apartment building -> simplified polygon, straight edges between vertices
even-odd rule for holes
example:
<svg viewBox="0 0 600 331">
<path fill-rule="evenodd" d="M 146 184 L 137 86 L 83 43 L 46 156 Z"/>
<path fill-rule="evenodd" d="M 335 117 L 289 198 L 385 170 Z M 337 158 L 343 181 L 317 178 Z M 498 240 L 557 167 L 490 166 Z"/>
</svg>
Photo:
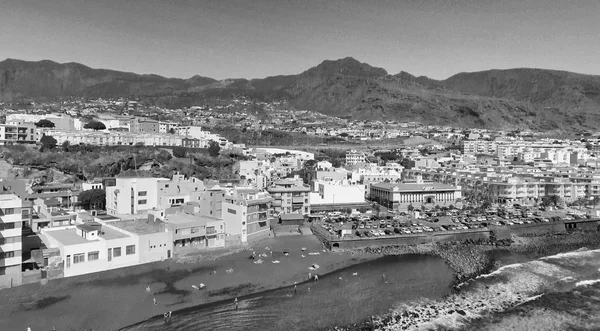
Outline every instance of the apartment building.
<svg viewBox="0 0 600 331">
<path fill-rule="evenodd" d="M 0 194 L 0 288 L 3 288 L 21 285 L 22 281 L 22 239 L 22 200 L 14 194 Z"/>
<path fill-rule="evenodd" d="M 122 132 L 107 132 L 85 131 L 68 132 L 53 130 L 47 130 L 45 133 L 57 140 L 57 144 L 60 145 L 67 141 L 72 145 L 81 145 L 79 144 L 102 146 L 110 146 L 131 145 L 142 144 L 146 146 L 183 146 L 183 138 L 179 136 L 167 134 L 150 134 Z"/>
<path fill-rule="evenodd" d="M 167 209 L 165 216 L 162 220 L 165 224 L 167 231 L 172 235 L 172 239 L 175 255 L 189 251 L 191 249 L 200 249 L 221 247 L 225 247 L 225 236 L 226 232 L 224 219 L 201 215 L 199 209 L 199 204 L 196 202 L 189 202 L 182 206 Z"/>
<path fill-rule="evenodd" d="M 496 155 L 497 151 L 497 147 L 498 145 L 496 141 L 484 140 L 464 140 L 462 143 L 462 151 L 464 155 L 469 155 L 474 156 L 478 154 L 487 154 Z"/>
<path fill-rule="evenodd" d="M 190 201 L 198 201 L 201 194 L 205 189 L 204 183 L 200 180 L 196 178 L 186 178 L 184 175 L 176 174 L 170 179 L 162 178 L 116 178 L 115 186 L 106 188 L 106 207 L 108 215 L 130 215 L 142 213 L 154 209 L 165 209 L 174 206 L 182 205 Z"/>
<path fill-rule="evenodd" d="M 36 143 L 36 128 L 34 124 L 28 123 L 24 123 L 22 124 L 0 124 L 0 145 L 25 144 L 32 144 Z"/>
<path fill-rule="evenodd" d="M 76 119 L 71 116 L 64 114 L 6 114 L 6 123 L 12 123 L 20 125 L 24 125 L 27 124 L 31 125 L 35 128 L 34 122 L 36 123 L 43 119 L 51 121 L 54 125 L 54 129 L 58 130 L 65 131 L 81 130 L 82 125 L 79 119 Z"/>
<path fill-rule="evenodd" d="M 274 199 L 271 195 L 266 192 L 255 189 L 243 188 L 235 188 L 227 198 L 223 205 L 223 212 L 222 216 L 226 225 L 227 233 L 238 238 L 240 242 L 252 242 L 268 236 L 270 232 L 273 209 L 271 205 Z"/>
<path fill-rule="evenodd" d="M 160 132 L 160 126 L 158 121 L 149 119 L 138 119 L 138 132 L 141 133 L 146 133 L 155 134 Z"/>
<path fill-rule="evenodd" d="M 301 214 L 310 214 L 310 209 L 309 196 L 310 188 L 302 185 L 302 181 L 294 181 L 285 179 L 287 180 L 281 180 L 275 183 L 273 187 L 268 187 L 267 190 L 272 196 L 274 200 L 273 205 L 275 212 L 282 214 L 292 213 Z"/>
<path fill-rule="evenodd" d="M 349 165 L 355 165 L 361 163 L 365 163 L 366 161 L 366 156 L 364 152 L 360 152 L 355 150 L 351 150 L 346 153 L 346 164 Z"/>
</svg>

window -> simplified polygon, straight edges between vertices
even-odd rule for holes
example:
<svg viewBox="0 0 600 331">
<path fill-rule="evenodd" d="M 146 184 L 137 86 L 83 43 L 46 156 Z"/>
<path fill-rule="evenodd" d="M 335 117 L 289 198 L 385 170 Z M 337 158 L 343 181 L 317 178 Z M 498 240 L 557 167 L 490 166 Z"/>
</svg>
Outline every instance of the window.
<svg viewBox="0 0 600 331">
<path fill-rule="evenodd" d="M 139 193 L 138 191 L 138 196 L 147 196 L 147 191 L 140 191 Z"/>
<path fill-rule="evenodd" d="M 10 251 L 8 252 L 0 252 L 0 259 L 12 258 L 16 255 L 14 255 L 14 251 Z"/>
<path fill-rule="evenodd" d="M 4 212 L 4 215 L 9 215 L 14 214 L 14 208 L 5 208 L 3 212 Z"/>
<path fill-rule="evenodd" d="M 131 255 L 135 254 L 135 245 L 128 245 L 130 246 L 126 246 L 126 255 Z"/>
<path fill-rule="evenodd" d="M 100 259 L 99 258 L 99 251 L 94 251 L 92 252 L 88 252 L 88 261 L 92 261 Z"/>
<path fill-rule="evenodd" d="M 73 263 L 76 264 L 80 263 L 85 262 L 85 254 L 81 253 L 79 254 L 75 254 L 73 257 Z"/>
<path fill-rule="evenodd" d="M 15 223 L 0 223 L 0 231 L 10 229 L 14 229 L 15 227 Z"/>
<path fill-rule="evenodd" d="M 236 210 L 228 208 L 228 213 L 232 214 L 236 214 L 237 213 Z"/>
<path fill-rule="evenodd" d="M 138 200 L 138 204 L 141 205 L 148 203 L 147 202 L 147 200 L 145 199 L 141 200 Z"/>
<path fill-rule="evenodd" d="M 121 256 L 121 247 L 117 247 L 113 248 L 113 257 L 117 257 Z"/>
</svg>

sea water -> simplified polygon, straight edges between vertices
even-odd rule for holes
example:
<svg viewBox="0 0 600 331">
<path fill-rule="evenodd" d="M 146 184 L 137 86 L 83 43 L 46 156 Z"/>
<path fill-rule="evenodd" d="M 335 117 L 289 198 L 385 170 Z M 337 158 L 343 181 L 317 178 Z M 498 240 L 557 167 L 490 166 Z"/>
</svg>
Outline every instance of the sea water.
<svg viewBox="0 0 600 331">
<path fill-rule="evenodd" d="M 171 323 L 165 324 L 161 316 L 143 322 L 122 330 L 300 330 L 316 330 L 325 329 L 338 325 L 347 325 L 364 321 L 375 315 L 385 314 L 391 308 L 400 303 L 422 298 L 437 299 L 449 294 L 453 278 L 452 271 L 441 258 L 421 255 L 407 255 L 403 256 L 388 256 L 346 268 L 320 277 L 319 282 L 309 281 L 299 284 L 296 291 L 290 287 L 259 293 L 238 299 L 237 310 L 233 300 L 196 307 L 173 313 Z"/>
</svg>

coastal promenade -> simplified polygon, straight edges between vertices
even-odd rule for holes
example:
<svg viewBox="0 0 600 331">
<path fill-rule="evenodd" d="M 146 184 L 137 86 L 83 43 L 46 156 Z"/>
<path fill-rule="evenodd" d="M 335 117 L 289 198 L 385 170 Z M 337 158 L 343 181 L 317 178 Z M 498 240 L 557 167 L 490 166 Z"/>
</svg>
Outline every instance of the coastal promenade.
<svg viewBox="0 0 600 331">
<path fill-rule="evenodd" d="M 332 250 L 338 250 L 355 249 L 369 247 L 404 245 L 414 245 L 431 243 L 460 242 L 468 241 L 475 242 L 485 242 L 491 240 L 498 240 L 509 239 L 515 236 L 524 236 L 539 235 L 559 233 L 565 233 L 573 229 L 597 229 L 600 224 L 600 219 L 580 219 L 567 222 L 563 221 L 557 221 L 546 223 L 524 224 L 517 224 L 509 226 L 490 226 L 480 229 L 455 230 L 440 232 L 431 232 L 408 234 L 394 234 L 383 237 L 371 237 L 341 236 L 333 235 L 328 232 L 318 224 L 312 224 L 311 229 L 316 236 L 323 242 L 326 247 Z"/>
</svg>

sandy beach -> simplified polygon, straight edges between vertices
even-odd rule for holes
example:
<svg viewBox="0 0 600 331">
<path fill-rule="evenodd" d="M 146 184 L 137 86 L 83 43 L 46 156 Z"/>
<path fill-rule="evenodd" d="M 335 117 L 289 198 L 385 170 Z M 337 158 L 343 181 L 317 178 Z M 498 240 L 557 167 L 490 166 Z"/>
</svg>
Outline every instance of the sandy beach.
<svg viewBox="0 0 600 331">
<path fill-rule="evenodd" d="M 200 256 L 195 260 L 203 260 L 215 256 L 224 255 L 213 260 L 178 262 L 168 261 L 115 270 L 96 274 L 50 281 L 47 285 L 31 284 L 0 291 L 0 330 L 24 330 L 29 326 L 34 330 L 51 330 L 53 325 L 58 330 L 115 330 L 166 312 L 236 297 L 271 289 L 287 286 L 307 280 L 309 272 L 323 274 L 351 265 L 380 257 L 376 255 L 355 256 L 324 251 L 321 243 L 315 236 L 291 236 L 287 237 L 267 239 L 256 244 L 250 249 L 226 255 L 226 251 L 219 251 Z M 267 254 L 260 265 L 249 259 L 253 248 L 257 254 Z M 320 266 L 317 272 L 308 269 L 314 262 Z M 207 286 L 201 291 L 191 287 L 202 283 Z M 283 251 L 289 251 L 289 256 L 284 256 Z M 152 303 L 155 297 L 158 304 Z M 307 252 L 302 252 L 304 246 Z M 150 286 L 150 292 L 145 291 Z"/>
</svg>

